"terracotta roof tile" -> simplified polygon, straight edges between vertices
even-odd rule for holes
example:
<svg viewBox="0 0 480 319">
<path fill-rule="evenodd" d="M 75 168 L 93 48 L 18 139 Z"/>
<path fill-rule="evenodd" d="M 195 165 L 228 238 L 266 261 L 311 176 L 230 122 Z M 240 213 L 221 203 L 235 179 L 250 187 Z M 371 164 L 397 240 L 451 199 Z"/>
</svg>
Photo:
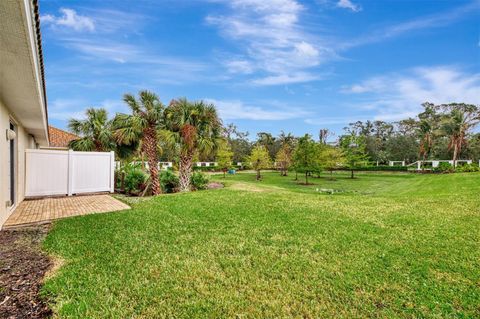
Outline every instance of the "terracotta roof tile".
<svg viewBox="0 0 480 319">
<path fill-rule="evenodd" d="M 48 128 L 49 132 L 50 146 L 53 147 L 68 147 L 68 143 L 73 140 L 79 139 L 79 136 L 60 129 L 53 127 L 54 126 L 49 126 Z"/>
</svg>

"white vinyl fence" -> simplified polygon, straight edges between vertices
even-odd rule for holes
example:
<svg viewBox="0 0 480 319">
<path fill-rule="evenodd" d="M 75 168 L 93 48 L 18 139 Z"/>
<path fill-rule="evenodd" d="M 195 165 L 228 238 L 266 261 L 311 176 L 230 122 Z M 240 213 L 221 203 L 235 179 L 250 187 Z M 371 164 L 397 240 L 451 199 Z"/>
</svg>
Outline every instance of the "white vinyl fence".
<svg viewBox="0 0 480 319">
<path fill-rule="evenodd" d="M 25 196 L 30 197 L 35 196 L 66 195 L 70 196 L 74 194 L 100 192 L 114 192 L 114 152 L 77 152 L 70 150 L 66 151 L 58 150 L 36 150 L 26 149 L 26 179 Z"/>
</svg>

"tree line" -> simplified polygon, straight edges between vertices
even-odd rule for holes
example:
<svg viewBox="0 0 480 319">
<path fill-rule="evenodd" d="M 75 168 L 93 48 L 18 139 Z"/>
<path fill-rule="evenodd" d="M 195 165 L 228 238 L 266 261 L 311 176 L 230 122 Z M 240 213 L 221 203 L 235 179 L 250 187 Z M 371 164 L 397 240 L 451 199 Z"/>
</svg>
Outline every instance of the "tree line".
<svg viewBox="0 0 480 319">
<path fill-rule="evenodd" d="M 471 104 L 455 103 L 436 105 L 427 102 L 423 104 L 423 110 L 414 118 L 409 118 L 394 122 L 378 121 L 358 121 L 351 123 L 345 128 L 343 133 L 330 143 L 348 152 L 352 152 L 353 148 L 346 147 L 352 144 L 358 144 L 357 151 L 363 149 L 365 153 L 365 160 L 380 164 L 386 164 L 390 161 L 403 161 L 410 163 L 420 160 L 437 159 L 451 159 L 455 161 L 460 158 L 469 159 L 476 161 L 480 160 L 480 133 L 474 131 L 480 120 L 480 114 L 479 107 Z M 228 136 L 234 155 L 235 161 L 240 161 L 250 154 L 252 148 L 257 144 L 265 146 L 271 159 L 275 159 L 277 152 L 283 147 L 285 137 L 295 140 L 299 139 L 283 132 L 277 138 L 266 132 L 259 132 L 255 142 L 248 141 L 248 133 L 239 133 L 234 124 L 227 125 Z M 325 145 L 333 135 L 328 129 L 319 129 L 318 142 Z"/>
<path fill-rule="evenodd" d="M 455 162 L 460 158 L 480 160 L 480 134 L 473 131 L 480 121 L 480 108 L 476 105 L 461 103 L 440 104 L 424 103 L 422 112 L 415 117 L 394 122 L 376 121 L 357 121 L 344 128 L 344 132 L 333 141 L 334 135 L 327 129 L 320 129 L 316 140 L 309 134 L 299 137 L 282 131 L 277 137 L 268 132 L 257 133 L 255 141 L 251 141 L 248 132 L 242 132 L 233 124 L 222 125 L 214 105 L 199 101 L 189 101 L 184 98 L 171 101 L 166 107 L 155 94 L 148 91 L 140 91 L 137 97 L 127 93 L 123 99 L 130 109 L 130 114 L 117 113 L 111 120 L 104 108 L 87 108 L 85 120 L 71 119 L 68 128 L 81 138 L 70 143 L 71 149 L 85 151 L 102 151 L 115 150 L 118 158 L 127 161 L 147 158 L 153 194 L 159 194 L 161 190 L 158 178 L 158 161 L 172 161 L 178 164 L 180 191 L 191 190 L 191 178 L 194 161 L 216 161 L 224 173 L 235 163 L 242 162 L 255 170 L 259 180 L 261 170 L 276 167 L 284 177 L 292 170 L 304 175 L 306 184 L 310 175 L 341 167 L 349 169 L 354 178 L 354 168 L 368 163 L 387 164 L 390 160 L 410 163 L 418 160 L 437 159 L 451 159 Z"/>
</svg>

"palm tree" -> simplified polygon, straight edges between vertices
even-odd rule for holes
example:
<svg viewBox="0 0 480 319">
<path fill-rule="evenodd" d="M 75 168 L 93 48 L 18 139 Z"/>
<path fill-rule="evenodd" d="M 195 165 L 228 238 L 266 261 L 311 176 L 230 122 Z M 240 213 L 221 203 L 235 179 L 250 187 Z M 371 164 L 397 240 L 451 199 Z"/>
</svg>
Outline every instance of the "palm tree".
<svg viewBox="0 0 480 319">
<path fill-rule="evenodd" d="M 144 90 L 139 92 L 139 96 L 137 100 L 132 94 L 125 94 L 123 98 L 124 102 L 130 107 L 132 114 L 125 114 L 121 113 L 117 114 L 114 120 L 114 137 L 117 142 L 121 144 L 131 145 L 136 143 L 140 143 L 140 150 L 147 156 L 153 195 L 161 194 L 161 190 L 158 175 L 158 155 L 159 135 L 158 131 L 161 127 L 163 116 L 164 107 L 158 97 L 155 93 Z"/>
<path fill-rule="evenodd" d="M 477 106 L 465 104 L 452 103 L 452 104 L 441 105 L 443 108 L 451 111 L 446 115 L 441 123 L 441 129 L 443 133 L 449 137 L 449 144 L 448 146 L 449 150 L 453 150 L 453 165 L 455 168 L 458 155 L 466 144 L 466 136 L 470 129 L 477 125 L 480 121 L 480 111 Z"/>
<path fill-rule="evenodd" d="M 426 120 L 421 120 L 419 124 L 420 149 L 419 152 L 421 157 L 423 161 L 425 161 L 430 153 L 433 145 L 434 133 L 432 125 Z"/>
<path fill-rule="evenodd" d="M 70 119 L 68 125 L 69 130 L 73 133 L 80 136 L 80 139 L 74 140 L 69 143 L 70 148 L 77 151 L 109 151 L 115 148 L 115 144 L 112 138 L 112 133 L 111 128 L 112 122 L 108 120 L 108 114 L 106 110 L 102 108 L 94 109 L 96 108 L 89 108 L 85 110 L 86 118 L 84 119 Z"/>
<path fill-rule="evenodd" d="M 169 131 L 171 142 L 177 144 L 180 150 L 179 177 L 180 191 L 191 191 L 190 182 L 192 171 L 193 159 L 195 154 L 204 155 L 211 154 L 217 148 L 222 132 L 222 125 L 214 105 L 204 103 L 203 101 L 195 102 L 190 102 L 184 98 L 172 101 L 165 111 L 165 118 L 166 126 Z"/>
<path fill-rule="evenodd" d="M 419 154 L 422 161 L 425 161 L 430 154 L 438 131 L 438 126 L 439 116 L 438 111 L 439 107 L 430 102 L 426 102 L 422 104 L 424 111 L 418 115 L 419 119 L 418 128 L 418 133 L 420 141 L 419 147 Z"/>
</svg>

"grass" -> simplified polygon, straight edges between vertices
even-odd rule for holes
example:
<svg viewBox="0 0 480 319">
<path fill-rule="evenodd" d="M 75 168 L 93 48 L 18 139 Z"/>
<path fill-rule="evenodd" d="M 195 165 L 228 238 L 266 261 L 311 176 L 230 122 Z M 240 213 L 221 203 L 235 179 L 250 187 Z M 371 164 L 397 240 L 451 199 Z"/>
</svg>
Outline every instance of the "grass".
<svg viewBox="0 0 480 319">
<path fill-rule="evenodd" d="M 44 285 L 43 294 L 50 297 L 55 311 L 61 318 L 213 318 L 228 317 L 251 318 L 295 317 L 358 318 L 414 317 L 435 318 L 471 318 L 480 316 L 480 174 L 422 175 L 398 174 L 359 174 L 357 179 L 351 180 L 339 173 L 334 181 L 323 178 L 312 180 L 313 186 L 297 185 L 291 176 L 282 178 L 276 173 L 266 173 L 262 182 L 256 182 L 253 174 L 241 174 L 226 177 L 224 189 L 183 194 L 166 195 L 136 203 L 130 211 L 84 216 L 58 221 L 44 243 L 45 250 L 64 259 L 64 266 Z M 342 190 L 340 194 L 328 195 L 317 192 L 317 187 Z M 216 180 L 225 181 L 219 175 Z"/>
</svg>

